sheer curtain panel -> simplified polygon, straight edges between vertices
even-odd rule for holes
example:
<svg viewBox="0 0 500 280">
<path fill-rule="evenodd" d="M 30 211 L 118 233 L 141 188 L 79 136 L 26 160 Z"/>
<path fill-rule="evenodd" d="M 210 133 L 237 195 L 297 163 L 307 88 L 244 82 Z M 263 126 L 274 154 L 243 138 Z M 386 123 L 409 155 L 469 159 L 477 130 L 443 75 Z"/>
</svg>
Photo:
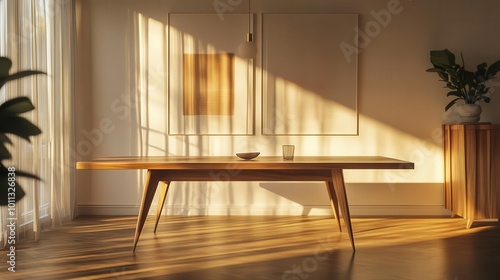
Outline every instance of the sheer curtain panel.
<svg viewBox="0 0 500 280">
<path fill-rule="evenodd" d="M 23 70 L 42 70 L 48 75 L 36 75 L 9 82 L 0 91 L 0 103 L 18 96 L 28 96 L 35 106 L 35 110 L 23 115 L 35 124 L 42 130 L 42 134 L 33 137 L 31 142 L 11 137 L 14 143 L 10 148 L 13 159 L 5 165 L 37 175 L 43 180 L 39 181 L 21 177 L 15 177 L 26 193 L 25 197 L 17 203 L 15 208 L 16 222 L 16 239 L 20 239 L 33 236 L 37 240 L 42 229 L 72 220 L 74 205 L 74 193 L 73 120 L 72 114 L 74 86 L 75 36 L 75 0 L 0 0 L 0 55 L 10 58 L 13 63 L 11 73 Z M 0 207 L 0 242 L 5 246 L 7 242 L 9 218 L 6 207 Z"/>
</svg>

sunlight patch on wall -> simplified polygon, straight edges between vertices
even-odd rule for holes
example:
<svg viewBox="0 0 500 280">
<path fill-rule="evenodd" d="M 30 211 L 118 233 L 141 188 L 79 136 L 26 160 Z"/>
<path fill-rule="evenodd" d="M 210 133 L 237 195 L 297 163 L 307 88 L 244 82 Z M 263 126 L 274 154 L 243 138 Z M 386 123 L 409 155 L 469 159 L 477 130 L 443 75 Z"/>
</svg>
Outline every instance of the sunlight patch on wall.
<svg viewBox="0 0 500 280">
<path fill-rule="evenodd" d="M 290 134 L 315 135 L 332 134 L 332 127 L 335 127 L 335 134 L 349 134 L 353 132 L 353 127 L 357 128 L 357 111 L 339 103 L 322 95 L 302 87 L 292 81 L 287 80 L 281 77 L 276 77 L 272 74 L 268 72 L 267 77 L 272 76 L 274 85 L 273 96 L 265 101 L 265 108 L 263 108 L 263 119 L 268 121 L 264 123 L 265 134 L 285 135 Z"/>
<path fill-rule="evenodd" d="M 139 13 L 135 13 L 135 20 L 136 23 L 134 44 L 137 48 L 134 53 L 135 75 L 134 79 L 136 92 L 135 93 L 137 102 L 136 106 L 138 111 L 140 131 L 141 135 L 139 144 L 143 153 L 151 155 L 163 155 L 168 151 L 166 138 L 167 130 L 167 113 L 166 109 L 168 105 L 167 94 L 166 96 L 168 81 L 168 62 L 166 54 L 167 30 L 163 23 L 151 18 L 146 17 Z"/>
<path fill-rule="evenodd" d="M 420 138 L 371 118 L 360 114 L 360 122 L 361 130 L 359 138 L 346 141 L 337 152 L 341 155 L 374 155 L 391 157 L 413 162 L 416 168 L 412 170 L 384 170 L 367 172 L 363 172 L 358 170 L 345 172 L 346 181 L 355 182 L 386 182 L 390 183 L 427 182 L 437 182 L 442 183 L 444 179 L 444 171 L 442 146 L 441 127 L 437 127 L 428 132 L 428 138 L 422 139 Z"/>
</svg>

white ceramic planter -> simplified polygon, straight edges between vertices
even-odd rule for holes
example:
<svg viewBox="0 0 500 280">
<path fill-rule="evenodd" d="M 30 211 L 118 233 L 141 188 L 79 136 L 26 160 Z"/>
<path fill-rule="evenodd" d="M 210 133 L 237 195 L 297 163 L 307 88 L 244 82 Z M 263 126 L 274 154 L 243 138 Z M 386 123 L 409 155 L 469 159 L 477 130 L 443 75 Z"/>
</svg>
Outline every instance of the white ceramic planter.
<svg viewBox="0 0 500 280">
<path fill-rule="evenodd" d="M 478 104 L 457 104 L 454 106 L 457 106 L 456 111 L 460 117 L 460 122 L 464 123 L 471 122 L 477 122 L 480 120 L 480 116 L 482 112 L 482 107 Z"/>
</svg>

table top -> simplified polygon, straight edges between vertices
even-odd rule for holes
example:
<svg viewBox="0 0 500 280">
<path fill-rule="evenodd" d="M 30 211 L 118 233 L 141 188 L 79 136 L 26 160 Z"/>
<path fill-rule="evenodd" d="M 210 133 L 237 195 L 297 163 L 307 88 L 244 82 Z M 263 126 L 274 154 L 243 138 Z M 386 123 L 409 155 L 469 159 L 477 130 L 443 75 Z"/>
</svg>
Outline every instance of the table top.
<svg viewBox="0 0 500 280">
<path fill-rule="evenodd" d="M 138 169 L 161 170 L 193 170 L 234 169 L 296 169 L 305 170 L 309 169 L 313 170 L 324 169 L 413 169 L 415 165 L 411 162 L 380 156 L 295 156 L 293 160 L 285 160 L 280 156 L 260 156 L 251 160 L 243 160 L 235 156 L 125 156 L 121 157 L 106 157 L 93 160 L 76 162 L 76 169 L 98 169 L 115 170 Z"/>
</svg>

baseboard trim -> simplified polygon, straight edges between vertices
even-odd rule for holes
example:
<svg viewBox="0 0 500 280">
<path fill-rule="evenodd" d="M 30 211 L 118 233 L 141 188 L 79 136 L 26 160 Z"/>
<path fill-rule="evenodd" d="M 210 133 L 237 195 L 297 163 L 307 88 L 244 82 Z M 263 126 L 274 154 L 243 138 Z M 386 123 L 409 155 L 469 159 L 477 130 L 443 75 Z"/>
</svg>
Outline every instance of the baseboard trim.
<svg viewBox="0 0 500 280">
<path fill-rule="evenodd" d="M 283 215 L 312 216 L 333 215 L 330 206 L 304 206 L 300 208 L 296 207 L 286 207 L 256 206 L 250 205 L 228 206 L 212 206 L 208 207 L 192 206 L 174 206 L 164 207 L 163 214 L 172 215 L 194 216 L 199 215 L 242 215 L 257 216 L 274 215 L 278 216 Z M 352 217 L 373 217 L 402 216 L 406 217 L 410 216 L 421 217 L 451 217 L 451 212 L 440 205 L 357 205 L 350 205 L 350 213 Z M 79 215 L 111 215 L 115 216 L 124 215 L 138 215 L 139 210 L 139 206 L 121 205 L 78 205 L 78 211 Z M 152 205 L 149 214 L 152 215 L 156 212 L 156 205 Z"/>
</svg>

